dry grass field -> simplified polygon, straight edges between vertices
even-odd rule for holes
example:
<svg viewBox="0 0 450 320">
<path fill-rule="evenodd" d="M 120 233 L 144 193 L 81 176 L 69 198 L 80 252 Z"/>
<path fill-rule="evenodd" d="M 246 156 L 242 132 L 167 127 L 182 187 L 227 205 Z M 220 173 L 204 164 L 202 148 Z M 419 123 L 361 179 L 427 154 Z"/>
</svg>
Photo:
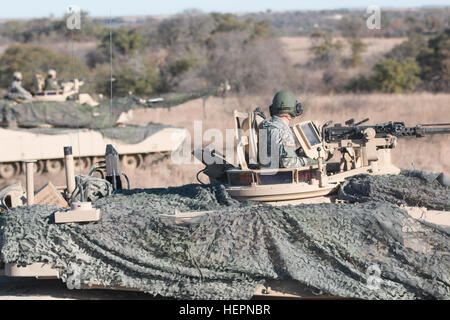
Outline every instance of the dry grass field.
<svg viewBox="0 0 450 320">
<path fill-rule="evenodd" d="M 366 75 L 370 74 L 375 63 L 396 46 L 406 40 L 406 38 L 360 38 L 366 45 L 366 51 L 361 54 L 361 64 L 357 67 L 352 67 L 348 65 L 348 61 L 352 55 L 349 43 L 345 38 L 336 37 L 332 41 L 340 41 L 343 46 L 340 57 L 341 64 L 334 64 L 326 69 L 311 68 L 311 62 L 315 59 L 311 49 L 315 43 L 308 37 L 281 37 L 280 40 L 282 44 L 284 52 L 290 63 L 297 71 L 301 88 L 306 91 L 316 92 L 325 92 L 329 91 L 330 87 L 324 91 L 324 86 L 327 87 L 323 80 L 325 73 L 332 74 L 335 80 L 333 80 L 335 88 L 341 88 L 353 78 L 362 75 Z"/>
</svg>

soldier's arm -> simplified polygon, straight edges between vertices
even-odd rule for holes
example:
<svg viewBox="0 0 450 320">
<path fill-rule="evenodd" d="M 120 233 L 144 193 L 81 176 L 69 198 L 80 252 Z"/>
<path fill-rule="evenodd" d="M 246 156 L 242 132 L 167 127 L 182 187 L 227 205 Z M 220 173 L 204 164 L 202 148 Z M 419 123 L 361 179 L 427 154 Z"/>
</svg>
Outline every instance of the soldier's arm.
<svg viewBox="0 0 450 320">
<path fill-rule="evenodd" d="M 31 100 L 32 98 L 32 97 L 31 93 L 27 91 L 27 90 L 20 86 L 16 88 L 18 92 L 23 98 L 27 100 Z"/>
<path fill-rule="evenodd" d="M 292 168 L 301 167 L 307 165 L 307 161 L 306 158 L 300 157 L 297 156 L 295 146 L 295 142 L 293 141 L 293 137 L 285 137 L 281 142 L 280 163 L 280 167 L 287 168 Z"/>
<path fill-rule="evenodd" d="M 291 156 L 282 157 L 280 160 L 280 167 L 289 168 L 295 168 L 305 166 L 309 163 L 308 162 L 306 158 L 302 158 L 298 157 L 295 155 Z"/>
</svg>

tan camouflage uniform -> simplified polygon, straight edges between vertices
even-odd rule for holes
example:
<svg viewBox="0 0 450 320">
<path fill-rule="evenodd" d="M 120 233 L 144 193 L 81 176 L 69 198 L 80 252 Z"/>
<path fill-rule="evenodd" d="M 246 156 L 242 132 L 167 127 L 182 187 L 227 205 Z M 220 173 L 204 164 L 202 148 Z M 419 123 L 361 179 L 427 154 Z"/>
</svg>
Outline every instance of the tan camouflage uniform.
<svg viewBox="0 0 450 320">
<path fill-rule="evenodd" d="M 32 96 L 28 91 L 23 88 L 20 81 L 14 80 L 11 84 L 8 89 L 8 92 L 5 98 L 14 100 L 17 99 L 25 100 L 30 101 L 32 100 Z"/>
</svg>

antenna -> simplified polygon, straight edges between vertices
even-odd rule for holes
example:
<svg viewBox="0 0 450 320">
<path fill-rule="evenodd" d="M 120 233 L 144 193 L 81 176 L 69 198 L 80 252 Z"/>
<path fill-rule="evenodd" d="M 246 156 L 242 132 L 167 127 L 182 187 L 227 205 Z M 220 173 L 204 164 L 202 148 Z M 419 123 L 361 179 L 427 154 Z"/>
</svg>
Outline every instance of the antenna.
<svg viewBox="0 0 450 320">
<path fill-rule="evenodd" d="M 113 66 L 112 64 L 113 60 L 113 56 L 112 31 L 112 22 L 111 9 L 109 9 L 109 30 L 110 52 L 110 126 L 113 139 L 115 138 L 113 127 Z M 117 169 L 114 165 L 113 168 L 113 173 L 112 171 L 113 176 L 119 175 L 119 181 L 120 179 L 120 173 L 116 171 Z M 114 187 L 116 187 L 116 183 L 114 183 Z M 105 159 L 106 161 L 106 157 L 105 155 Z M 118 154 L 117 157 L 118 159 Z"/>
<path fill-rule="evenodd" d="M 113 49 L 112 42 L 112 25 L 111 8 L 109 11 L 109 35 L 110 63 L 110 126 L 112 129 L 113 125 L 113 114 L 112 116 L 113 110 L 113 65 L 112 67 L 113 56 L 112 47 Z"/>
<path fill-rule="evenodd" d="M 81 175 L 82 174 L 81 169 L 82 165 L 81 164 L 81 154 L 80 133 L 80 125 L 78 108 L 75 108 L 76 112 L 77 124 L 77 135 L 78 155 L 78 167 L 79 175 Z M 71 63 L 72 75 L 72 79 L 75 80 L 75 69 L 74 54 L 75 56 L 74 47 L 74 33 L 73 29 L 74 28 L 70 29 L 71 33 Z"/>
</svg>

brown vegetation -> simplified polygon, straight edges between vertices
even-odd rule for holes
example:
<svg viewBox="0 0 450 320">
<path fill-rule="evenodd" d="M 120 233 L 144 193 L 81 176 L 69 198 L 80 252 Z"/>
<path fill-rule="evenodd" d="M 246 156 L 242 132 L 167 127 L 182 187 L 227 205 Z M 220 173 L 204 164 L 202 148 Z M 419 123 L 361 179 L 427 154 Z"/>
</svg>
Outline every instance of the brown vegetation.
<svg viewBox="0 0 450 320">
<path fill-rule="evenodd" d="M 281 37 L 280 39 L 283 45 L 285 53 L 294 65 L 303 65 L 308 63 L 313 57 L 313 56 L 310 50 L 311 44 L 311 39 L 308 37 Z M 362 40 L 367 46 L 367 52 L 362 53 L 363 63 L 376 60 L 393 49 L 397 45 L 405 41 L 408 38 L 363 38 Z M 344 44 L 343 53 L 345 55 L 350 55 L 350 47 L 344 38 L 335 38 Z"/>
</svg>

